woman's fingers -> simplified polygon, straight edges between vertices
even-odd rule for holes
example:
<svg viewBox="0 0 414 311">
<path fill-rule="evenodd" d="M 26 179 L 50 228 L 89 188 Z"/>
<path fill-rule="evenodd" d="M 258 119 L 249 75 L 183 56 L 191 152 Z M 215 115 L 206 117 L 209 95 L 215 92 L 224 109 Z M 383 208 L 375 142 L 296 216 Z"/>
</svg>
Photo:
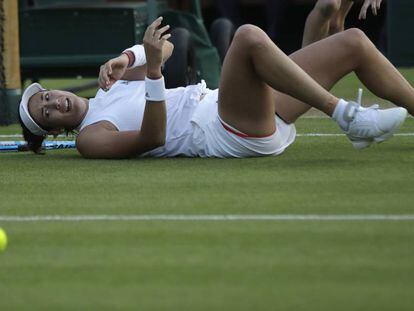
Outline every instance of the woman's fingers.
<svg viewBox="0 0 414 311">
<path fill-rule="evenodd" d="M 170 29 L 170 25 L 167 25 L 160 28 L 163 18 L 164 17 L 158 17 L 154 22 L 149 25 L 144 35 L 144 41 L 149 42 L 157 43 L 163 35 L 164 33 Z"/>
<path fill-rule="evenodd" d="M 99 84 L 101 88 L 105 90 L 109 88 L 111 84 L 111 80 L 110 76 L 112 73 L 112 62 L 111 60 L 101 66 L 99 77 Z"/>
<path fill-rule="evenodd" d="M 162 34 L 166 32 L 170 27 L 171 26 L 167 25 L 163 27 L 156 30 L 154 34 L 154 39 L 161 39 L 159 38 L 163 35 Z"/>
<path fill-rule="evenodd" d="M 107 75 L 105 67 L 105 65 L 102 65 L 100 70 L 99 77 L 99 84 L 102 89 L 105 89 L 106 87 Z"/>
<path fill-rule="evenodd" d="M 164 42 L 163 43 L 171 37 L 171 34 L 167 34 L 163 35 L 160 39 L 160 41 Z"/>
<path fill-rule="evenodd" d="M 98 80 L 98 83 L 101 89 L 103 86 L 102 70 L 103 66 L 100 67 L 100 68 Z"/>
<path fill-rule="evenodd" d="M 107 69 L 107 73 L 108 79 L 111 74 L 112 76 L 112 61 L 109 61 L 109 63 L 108 61 L 106 65 Z"/>
<path fill-rule="evenodd" d="M 163 18 L 164 17 L 160 16 L 152 23 L 148 26 L 145 32 L 144 37 L 148 37 L 146 38 L 148 39 L 153 37 L 156 30 L 161 24 Z"/>
<path fill-rule="evenodd" d="M 163 53 L 163 46 L 165 41 L 171 36 L 165 32 L 171 27 L 168 25 L 161 27 L 161 25 L 163 18 L 159 17 L 148 27 L 144 35 L 143 41 L 146 55 L 147 63 L 147 71 L 150 70 L 154 71 L 160 69 L 162 63 Z"/>
<path fill-rule="evenodd" d="M 110 61 L 105 64 L 104 77 L 105 88 L 107 89 L 109 88 L 110 80 L 110 74 L 112 73 L 111 68 L 111 66 Z"/>
</svg>

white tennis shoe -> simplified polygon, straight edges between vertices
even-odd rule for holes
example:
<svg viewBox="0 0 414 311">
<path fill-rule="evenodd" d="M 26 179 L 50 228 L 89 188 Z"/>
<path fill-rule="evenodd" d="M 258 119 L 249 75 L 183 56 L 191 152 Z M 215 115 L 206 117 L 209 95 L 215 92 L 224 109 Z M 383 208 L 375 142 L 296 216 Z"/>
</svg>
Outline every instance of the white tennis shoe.
<svg viewBox="0 0 414 311">
<path fill-rule="evenodd" d="M 348 102 L 348 104 L 345 108 L 343 118 L 348 124 L 347 128 L 342 128 L 356 149 L 360 149 L 368 147 L 374 142 L 379 143 L 391 138 L 405 120 L 407 115 L 407 110 L 402 107 L 386 109 L 379 109 L 379 105 L 375 105 L 365 108 L 354 102 Z"/>
</svg>

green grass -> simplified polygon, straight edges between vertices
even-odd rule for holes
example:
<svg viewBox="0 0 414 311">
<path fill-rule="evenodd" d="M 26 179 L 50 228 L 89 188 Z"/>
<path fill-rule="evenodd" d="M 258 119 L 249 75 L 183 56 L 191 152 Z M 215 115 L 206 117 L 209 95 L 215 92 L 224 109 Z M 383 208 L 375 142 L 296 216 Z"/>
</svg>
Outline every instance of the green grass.
<svg viewBox="0 0 414 311">
<path fill-rule="evenodd" d="M 413 301 L 412 291 L 413 279 L 412 223 L 274 223 L 270 222 L 224 223 L 124 223 L 81 223 L 15 224 L 8 229 L 13 238 L 10 248 L 1 258 L 1 291 L 4 295 L 0 302 L 1 310 L 118 310 L 122 309 L 143 310 L 411 310 Z"/>
<path fill-rule="evenodd" d="M 184 159 L 85 160 L 80 158 L 75 151 L 51 151 L 45 156 L 35 156 L 29 153 L 15 153 L 1 154 L 0 168 L 4 175 L 0 182 L 0 192 L 2 199 L 8 203 L 2 207 L 1 212 L 20 215 L 37 213 L 56 214 L 66 213 L 71 214 L 96 213 L 99 206 L 99 213 L 160 213 L 164 212 L 181 213 L 307 213 L 310 207 L 314 213 L 374 212 L 387 213 L 411 212 L 414 199 L 411 189 L 414 178 L 412 163 L 414 159 L 412 137 L 396 137 L 385 143 L 362 151 L 354 150 L 345 137 L 298 137 L 296 142 L 280 157 L 241 159 Z M 327 119 L 304 119 L 297 125 L 299 133 L 314 132 L 317 128 L 326 133 L 337 133 L 336 125 Z M 401 132 L 414 132 L 414 119 L 408 119 Z"/>
<path fill-rule="evenodd" d="M 9 248 L 0 255 L 0 310 L 329 310 L 411 310 L 414 303 L 414 226 L 412 221 L 241 221 L 235 222 L 155 221 L 29 222 L 0 222 L 9 235 Z M 74 150 L 52 151 L 43 156 L 21 153 L 0 154 L 0 215 L 78 215 L 181 214 L 185 215 L 230 214 L 414 214 L 414 136 L 398 136 L 382 144 L 360 151 L 354 150 L 344 136 L 336 137 L 300 137 L 282 156 L 250 159 L 172 159 L 86 160 L 79 157 Z M 339 133 L 335 124 L 328 119 L 312 118 L 300 120 L 297 124 L 298 133 Z M 354 77 L 348 77 L 337 92 L 355 96 Z M 409 117 L 400 132 L 414 133 L 414 119 Z M 17 125 L 0 129 L 1 134 L 18 132 Z"/>
</svg>

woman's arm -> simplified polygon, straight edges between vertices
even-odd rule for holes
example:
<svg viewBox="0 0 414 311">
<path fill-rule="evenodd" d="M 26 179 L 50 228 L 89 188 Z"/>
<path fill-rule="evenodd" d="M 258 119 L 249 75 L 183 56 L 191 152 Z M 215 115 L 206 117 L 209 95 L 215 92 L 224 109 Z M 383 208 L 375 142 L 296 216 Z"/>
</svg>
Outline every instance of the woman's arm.
<svg viewBox="0 0 414 311">
<path fill-rule="evenodd" d="M 128 56 L 124 53 L 115 58 L 111 59 L 101 66 L 99 76 L 99 86 L 104 90 L 108 90 L 116 81 L 121 80 L 136 81 L 140 80 L 144 80 L 147 68 L 146 64 L 138 67 L 132 68 L 128 68 L 129 60 Z M 174 47 L 172 43 L 166 40 L 162 50 L 162 64 L 164 64 L 172 54 Z"/>
<path fill-rule="evenodd" d="M 146 63 L 145 65 L 133 68 L 127 68 L 127 69 L 121 79 L 123 80 L 134 81 L 142 80 L 145 78 L 146 68 Z M 164 64 L 169 58 L 172 54 L 174 47 L 172 43 L 168 41 L 166 41 L 163 47 L 163 58 L 162 63 Z"/>
<path fill-rule="evenodd" d="M 138 155 L 146 152 L 165 144 L 166 132 L 166 121 L 165 90 L 164 81 L 161 72 L 161 67 L 163 60 L 163 47 L 170 34 L 163 34 L 168 30 L 169 26 L 159 27 L 163 18 L 159 17 L 147 29 L 144 36 L 144 45 L 147 62 L 145 84 L 146 90 L 146 104 L 140 131 L 118 131 L 113 124 L 107 121 L 102 121 L 87 127 L 80 133 L 77 139 L 77 146 L 78 150 L 84 157 L 91 158 L 123 158 Z"/>
</svg>

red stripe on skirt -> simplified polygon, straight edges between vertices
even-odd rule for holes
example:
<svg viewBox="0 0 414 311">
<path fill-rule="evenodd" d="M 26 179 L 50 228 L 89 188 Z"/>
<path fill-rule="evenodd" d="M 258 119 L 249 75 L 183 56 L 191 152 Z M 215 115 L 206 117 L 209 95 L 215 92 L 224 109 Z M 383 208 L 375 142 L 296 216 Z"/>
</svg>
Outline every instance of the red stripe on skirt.
<svg viewBox="0 0 414 311">
<path fill-rule="evenodd" d="M 229 132 L 238 136 L 242 138 L 264 138 L 272 136 L 274 134 L 269 135 L 259 136 L 252 136 L 236 131 L 230 127 L 220 119 L 220 122 L 224 128 L 225 129 Z"/>
</svg>

